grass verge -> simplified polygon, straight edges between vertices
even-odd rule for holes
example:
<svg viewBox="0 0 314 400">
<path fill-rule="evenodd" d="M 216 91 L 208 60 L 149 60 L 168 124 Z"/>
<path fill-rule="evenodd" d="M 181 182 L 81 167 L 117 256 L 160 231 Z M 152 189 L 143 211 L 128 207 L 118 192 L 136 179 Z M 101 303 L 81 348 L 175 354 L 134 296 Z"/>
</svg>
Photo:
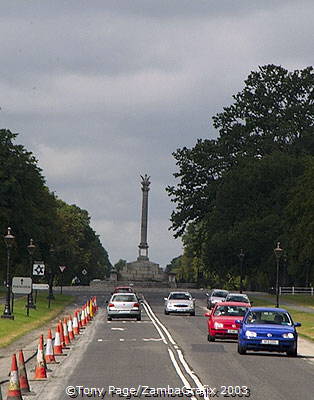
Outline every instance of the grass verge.
<svg viewBox="0 0 314 400">
<path fill-rule="evenodd" d="M 314 342 L 314 314 L 303 312 L 293 310 L 286 306 L 283 306 L 291 315 L 295 322 L 299 322 L 303 325 L 297 329 L 299 334 L 300 335 Z M 253 302 L 253 306 L 257 306 L 274 307 L 274 296 L 265 297 L 265 299 L 257 298 L 251 295 L 250 298 Z M 306 305 L 306 303 L 298 303 L 295 301 L 292 303 L 299 305 Z M 291 296 L 294 300 L 295 296 Z M 306 297 L 305 295 L 301 297 Z"/>
<path fill-rule="evenodd" d="M 65 295 L 55 294 L 55 300 L 51 300 L 51 308 L 48 309 L 47 293 L 39 293 L 37 297 L 36 310 L 30 309 L 30 314 L 27 318 L 25 305 L 26 303 L 26 297 L 20 298 L 14 302 L 14 320 L 5 319 L 1 319 L 0 328 L 0 348 L 6 346 L 26 333 L 45 324 L 56 317 L 68 305 L 74 301 L 75 297 Z"/>
</svg>

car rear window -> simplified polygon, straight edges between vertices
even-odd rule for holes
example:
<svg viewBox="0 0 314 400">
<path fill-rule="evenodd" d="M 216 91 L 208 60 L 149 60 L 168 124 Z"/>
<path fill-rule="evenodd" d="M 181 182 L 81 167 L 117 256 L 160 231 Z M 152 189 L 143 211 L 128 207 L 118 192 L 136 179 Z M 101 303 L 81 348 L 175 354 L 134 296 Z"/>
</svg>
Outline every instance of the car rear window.
<svg viewBox="0 0 314 400">
<path fill-rule="evenodd" d="M 114 296 L 113 295 L 112 301 L 115 302 L 133 302 L 137 301 L 136 297 L 133 295 L 129 295 L 119 294 Z"/>
</svg>

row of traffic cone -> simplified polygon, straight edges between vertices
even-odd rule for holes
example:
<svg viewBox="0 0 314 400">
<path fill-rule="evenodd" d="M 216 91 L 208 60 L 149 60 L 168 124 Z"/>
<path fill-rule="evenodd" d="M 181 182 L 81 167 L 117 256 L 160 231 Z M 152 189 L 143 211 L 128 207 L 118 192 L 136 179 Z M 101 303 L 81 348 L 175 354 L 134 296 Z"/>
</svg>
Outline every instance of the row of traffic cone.
<svg viewBox="0 0 314 400">
<path fill-rule="evenodd" d="M 80 310 L 75 310 L 73 319 L 71 316 L 59 321 L 56 327 L 54 345 L 52 341 L 52 333 L 50 328 L 48 331 L 45 355 L 44 352 L 44 338 L 42 334 L 40 337 L 37 352 L 37 360 L 35 370 L 34 380 L 43 380 L 47 379 L 47 364 L 57 364 L 55 356 L 67 355 L 62 351 L 68 348 L 73 340 L 79 335 L 81 330 L 89 323 L 98 310 L 96 297 L 92 297 Z M 32 394 L 28 380 L 25 365 L 23 351 L 20 349 L 17 362 L 16 354 L 13 354 L 12 359 L 10 377 L 7 396 L 7 400 L 23 400 L 22 395 Z M 0 400 L 2 400 L 1 387 L 0 389 Z"/>
</svg>

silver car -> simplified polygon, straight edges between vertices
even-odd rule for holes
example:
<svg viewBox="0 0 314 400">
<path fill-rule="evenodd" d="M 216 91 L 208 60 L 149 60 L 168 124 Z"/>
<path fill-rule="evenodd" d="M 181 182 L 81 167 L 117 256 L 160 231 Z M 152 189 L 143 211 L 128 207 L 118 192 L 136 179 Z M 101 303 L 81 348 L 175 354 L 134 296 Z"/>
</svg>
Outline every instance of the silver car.
<svg viewBox="0 0 314 400">
<path fill-rule="evenodd" d="M 208 309 L 212 309 L 218 301 L 219 302 L 223 302 L 227 296 L 229 292 L 227 290 L 217 289 L 213 289 L 208 293 L 206 293 L 207 299 L 207 305 Z"/>
<path fill-rule="evenodd" d="M 107 308 L 107 318 L 110 322 L 114 318 L 120 318 L 125 317 L 136 318 L 139 322 L 141 319 L 141 304 L 139 300 L 136 295 L 137 294 L 131 293 L 114 293 L 111 297 L 108 303 Z"/>
<path fill-rule="evenodd" d="M 168 314 L 172 312 L 179 313 L 188 313 L 193 316 L 195 315 L 195 300 L 191 295 L 189 292 L 170 292 L 169 296 L 166 298 L 164 298 L 165 302 L 165 307 L 164 311 L 166 315 L 170 315 Z"/>
</svg>

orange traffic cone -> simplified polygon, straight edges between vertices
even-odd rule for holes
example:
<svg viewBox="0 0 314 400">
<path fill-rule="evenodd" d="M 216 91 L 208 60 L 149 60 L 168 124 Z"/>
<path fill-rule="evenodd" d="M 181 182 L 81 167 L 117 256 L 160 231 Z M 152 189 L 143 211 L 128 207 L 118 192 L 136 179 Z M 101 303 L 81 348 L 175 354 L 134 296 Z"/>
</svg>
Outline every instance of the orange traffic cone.
<svg viewBox="0 0 314 400">
<path fill-rule="evenodd" d="M 89 304 L 87 302 L 85 309 L 86 314 L 86 318 L 87 322 L 90 322 L 91 319 L 90 314 Z"/>
<path fill-rule="evenodd" d="M 19 352 L 18 362 L 19 380 L 21 394 L 27 394 L 32 393 L 30 389 L 30 388 L 26 371 L 24 357 L 23 352 L 21 349 Z"/>
<path fill-rule="evenodd" d="M 72 341 L 74 340 L 73 325 L 71 316 L 69 316 L 67 326 L 68 328 L 69 340 Z"/>
<path fill-rule="evenodd" d="M 73 321 L 73 334 L 75 335 L 79 335 L 79 329 L 78 320 L 78 316 L 77 311 L 75 311 Z"/>
<path fill-rule="evenodd" d="M 37 380 L 46 379 L 47 377 L 46 369 L 46 365 L 43 350 L 43 335 L 40 336 L 40 337 L 37 354 L 37 364 L 35 370 L 35 374 L 34 379 Z"/>
<path fill-rule="evenodd" d="M 64 337 L 63 324 L 61 320 L 59 320 L 59 324 L 58 324 L 59 326 L 60 338 L 62 349 L 65 349 L 66 347 Z"/>
<path fill-rule="evenodd" d="M 83 328 L 81 320 L 81 310 L 77 310 L 77 316 L 78 324 L 79 332 L 82 328 L 83 330 Z"/>
<path fill-rule="evenodd" d="M 68 333 L 67 325 L 67 321 L 65 317 L 63 323 L 64 340 L 66 346 L 70 345 L 70 341 Z"/>
<path fill-rule="evenodd" d="M 47 344 L 46 342 L 45 358 L 46 364 L 54 364 L 58 363 L 55 358 L 53 348 L 52 342 L 52 338 L 51 329 L 48 329 Z"/>
<path fill-rule="evenodd" d="M 93 312 L 93 307 L 92 300 L 90 300 L 89 303 L 89 308 L 88 306 L 89 310 L 90 317 L 92 320 L 94 315 Z"/>
<path fill-rule="evenodd" d="M 86 318 L 84 306 L 83 306 L 81 314 L 81 318 L 82 326 L 85 327 L 87 323 L 86 320 Z"/>
<path fill-rule="evenodd" d="M 12 360 L 10 376 L 8 390 L 7 396 L 7 400 L 23 400 L 21 393 L 19 381 L 19 377 L 17 365 L 16 355 L 14 353 L 12 356 Z"/>
<path fill-rule="evenodd" d="M 60 337 L 60 328 L 58 323 L 56 326 L 55 333 L 55 337 L 53 350 L 55 355 L 63 355 L 62 347 Z"/>
</svg>

